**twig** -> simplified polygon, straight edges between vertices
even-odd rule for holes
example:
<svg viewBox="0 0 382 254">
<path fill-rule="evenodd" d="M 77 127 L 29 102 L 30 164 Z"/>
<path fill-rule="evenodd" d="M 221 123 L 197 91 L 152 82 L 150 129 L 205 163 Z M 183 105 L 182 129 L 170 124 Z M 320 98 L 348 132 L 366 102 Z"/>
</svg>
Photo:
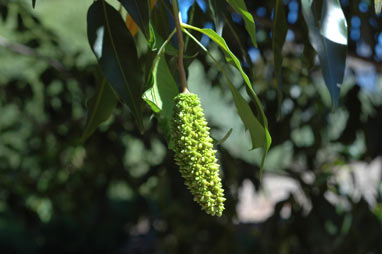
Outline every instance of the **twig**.
<svg viewBox="0 0 382 254">
<path fill-rule="evenodd" d="M 40 54 L 35 50 L 34 49 L 22 44 L 16 43 L 12 43 L 7 39 L 1 36 L 0 37 L 0 47 L 3 47 L 15 53 L 21 54 L 22 55 L 34 57 L 40 59 L 47 61 L 50 65 L 58 71 L 62 72 L 66 72 L 66 69 L 64 65 L 55 59 L 49 58 L 51 57 L 44 56 Z"/>
<path fill-rule="evenodd" d="M 187 83 L 186 74 L 184 67 L 183 60 L 184 48 L 184 44 L 181 26 L 180 23 L 180 14 L 178 9 L 177 2 L 179 0 L 172 0 L 172 6 L 175 24 L 177 33 L 178 43 L 178 51 L 179 49 L 178 58 L 178 70 L 181 82 L 183 92 L 187 92 L 188 91 L 188 87 Z"/>
</svg>

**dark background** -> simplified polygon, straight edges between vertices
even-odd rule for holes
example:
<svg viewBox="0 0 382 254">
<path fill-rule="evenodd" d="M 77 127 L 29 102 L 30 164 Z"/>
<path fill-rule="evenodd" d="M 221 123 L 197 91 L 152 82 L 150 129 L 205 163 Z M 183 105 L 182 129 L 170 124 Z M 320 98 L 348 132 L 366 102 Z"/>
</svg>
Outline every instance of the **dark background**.
<svg viewBox="0 0 382 254">
<path fill-rule="evenodd" d="M 240 57 L 264 106 L 273 140 L 271 151 L 266 161 L 264 179 L 279 177 L 292 180 L 306 199 L 303 203 L 293 192 L 272 204 L 273 212 L 263 219 L 243 219 L 239 204 L 243 182 L 252 183 L 255 188 L 253 196 L 262 195 L 264 185 L 258 178 L 260 152 L 249 151 L 250 141 L 235 111 L 223 79 L 209 59 L 202 54 L 187 60 L 190 89 L 200 95 L 214 138 L 219 139 L 232 127 L 234 132 L 223 145 L 217 146 L 226 198 L 226 210 L 221 218 L 208 216 L 202 212 L 185 187 L 155 118 L 151 120 L 148 108 L 146 114 L 144 136 L 139 133 L 127 108 L 119 104 L 114 115 L 95 132 L 84 145 L 79 142 L 86 120 L 86 102 L 95 92 L 97 66 L 86 39 L 86 10 L 92 1 L 58 0 L 38 0 L 36 9 L 32 10 L 30 1 L 8 1 L 0 0 L 0 253 L 103 252 L 132 253 L 382 253 L 382 162 L 382 88 L 380 80 L 382 53 L 382 17 L 375 15 L 372 1 L 341 1 L 349 26 L 349 46 L 346 71 L 339 107 L 331 109 L 329 94 L 323 82 L 319 66 L 309 54 L 303 54 L 307 41 L 307 32 L 302 20 L 298 1 L 285 1 L 289 32 L 283 53 L 281 104 L 278 108 L 277 81 L 274 77 L 271 35 L 273 1 L 247 1 L 248 8 L 255 17 L 259 49 L 252 47 L 241 21 L 234 15 L 228 17 L 232 30 L 225 26 L 223 36 L 235 54 Z M 196 25 L 203 26 L 209 21 L 208 16 L 195 4 Z M 342 171 L 349 175 L 348 189 L 337 175 Z M 238 73 L 231 70 L 237 86 L 243 85 Z M 210 44 L 209 49 L 224 59 L 214 45 Z M 368 177 L 369 171 L 377 172 L 376 178 Z M 368 181 L 360 187 L 359 183 L 362 176 Z M 363 175 L 356 174 L 361 164 Z M 275 186 L 269 192 L 278 191 Z"/>
</svg>

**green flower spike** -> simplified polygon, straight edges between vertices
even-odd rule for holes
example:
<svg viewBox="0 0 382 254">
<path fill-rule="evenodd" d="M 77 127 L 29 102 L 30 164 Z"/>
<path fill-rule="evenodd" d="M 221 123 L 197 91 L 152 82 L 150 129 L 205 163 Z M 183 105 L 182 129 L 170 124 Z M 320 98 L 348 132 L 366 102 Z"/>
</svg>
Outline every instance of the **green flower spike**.
<svg viewBox="0 0 382 254">
<path fill-rule="evenodd" d="M 221 216 L 224 209 L 224 193 L 219 175 L 219 167 L 215 155 L 216 151 L 213 148 L 212 139 L 209 134 L 209 128 L 202 109 L 200 101 L 197 95 L 189 92 L 179 94 L 175 98 L 175 103 L 172 127 L 174 144 L 175 158 L 176 163 L 179 167 L 180 173 L 185 180 L 185 184 L 194 196 L 194 201 L 196 201 L 207 214 Z"/>
</svg>

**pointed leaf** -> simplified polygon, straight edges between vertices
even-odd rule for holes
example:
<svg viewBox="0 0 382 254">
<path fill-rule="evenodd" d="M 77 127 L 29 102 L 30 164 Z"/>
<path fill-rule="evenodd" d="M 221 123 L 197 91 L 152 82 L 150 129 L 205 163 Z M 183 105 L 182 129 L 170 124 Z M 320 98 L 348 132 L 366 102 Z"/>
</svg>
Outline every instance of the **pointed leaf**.
<svg viewBox="0 0 382 254">
<path fill-rule="evenodd" d="M 102 76 L 102 80 L 97 81 L 96 94 L 88 101 L 88 113 L 87 122 L 80 141 L 84 142 L 87 138 L 91 136 L 98 126 L 109 118 L 117 105 L 118 99 L 114 93 L 111 87 L 107 82 L 106 78 Z"/>
<path fill-rule="evenodd" d="M 247 76 L 242 69 L 238 60 L 234 54 L 229 49 L 223 38 L 218 35 L 212 29 L 201 29 L 186 24 L 182 24 L 184 28 L 189 28 L 200 32 L 208 36 L 222 48 L 231 58 L 242 75 L 244 80 L 247 85 L 246 89 L 250 96 L 255 101 L 257 108 L 256 114 L 251 108 L 248 103 L 233 84 L 228 75 L 220 64 L 204 46 L 191 34 L 186 30 L 184 30 L 186 34 L 196 42 L 214 61 L 216 65 L 224 75 L 231 91 L 237 111 L 246 128 L 250 133 L 252 145 L 252 149 L 260 147 L 264 148 L 264 152 L 261 164 L 260 177 L 261 177 L 263 165 L 271 143 L 271 138 L 268 130 L 267 123 L 261 104 L 252 88 L 252 87 Z M 261 121 L 259 120 L 259 116 L 261 117 Z"/>
<path fill-rule="evenodd" d="M 238 59 L 232 52 L 229 48 L 224 39 L 211 29 L 202 29 L 186 24 L 182 24 L 183 27 L 191 29 L 202 33 L 210 37 L 213 41 L 219 45 L 219 46 L 227 56 L 229 62 L 233 62 L 231 63 L 237 68 L 241 74 L 246 85 L 247 90 L 248 94 L 255 103 L 257 107 L 257 116 L 262 125 L 267 128 L 268 125 L 267 120 L 263 111 L 261 103 L 253 89 L 250 81 L 246 73 L 244 72 Z"/>
<path fill-rule="evenodd" d="M 256 30 L 255 23 L 252 15 L 248 11 L 244 0 L 226 0 L 235 11 L 239 13 L 242 17 L 244 21 L 246 30 L 249 34 L 251 39 L 254 46 L 257 47 L 256 36 L 255 38 Z"/>
<path fill-rule="evenodd" d="M 96 56 L 102 71 L 113 88 L 122 101 L 128 105 L 136 120 L 139 128 L 143 133 L 143 124 L 141 112 L 142 101 L 141 97 L 143 86 L 141 71 L 137 63 L 138 61 L 136 49 L 134 41 L 131 35 L 127 29 L 119 13 L 112 7 L 103 0 L 100 0 L 93 3 L 90 7 L 88 12 L 87 21 L 88 40 L 93 51 Z"/>
<path fill-rule="evenodd" d="M 310 42 L 317 53 L 318 54 L 325 82 L 329 90 L 332 100 L 333 105 L 336 106 L 338 103 L 340 92 L 340 87 L 343 81 L 345 66 L 347 46 L 347 25 L 345 17 L 338 0 L 324 0 L 322 8 L 320 23 L 312 11 L 312 0 L 302 0 L 302 12 L 308 27 Z"/>
</svg>

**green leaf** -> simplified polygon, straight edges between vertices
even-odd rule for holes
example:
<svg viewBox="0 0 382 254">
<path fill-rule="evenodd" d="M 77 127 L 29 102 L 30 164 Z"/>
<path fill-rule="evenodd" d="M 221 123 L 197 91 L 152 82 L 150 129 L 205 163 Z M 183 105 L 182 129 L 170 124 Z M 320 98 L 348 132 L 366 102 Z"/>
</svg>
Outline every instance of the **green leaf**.
<svg viewBox="0 0 382 254">
<path fill-rule="evenodd" d="M 151 25 L 150 28 L 151 36 L 153 39 L 151 42 L 150 46 L 153 51 L 155 51 L 163 45 L 165 41 L 159 34 Z M 165 53 L 169 55 L 176 56 L 178 55 L 178 51 L 175 47 L 170 44 L 166 43 L 166 46 Z M 185 58 L 187 57 L 186 55 Z"/>
<path fill-rule="evenodd" d="M 119 13 L 112 7 L 103 0 L 100 0 L 93 3 L 88 10 L 87 22 L 88 40 L 93 51 L 105 76 L 119 97 L 131 110 L 141 132 L 143 133 L 143 124 L 141 112 L 143 100 L 141 98 L 143 87 L 143 78 L 138 64 L 138 60 L 135 43 Z"/>
<path fill-rule="evenodd" d="M 148 0 L 118 0 L 130 15 L 134 21 L 139 27 L 144 34 L 145 34 L 146 38 L 150 38 L 149 29 L 149 13 L 150 11 L 149 4 Z"/>
<path fill-rule="evenodd" d="M 172 148 L 171 135 L 171 121 L 173 113 L 174 98 L 179 92 L 175 81 L 168 66 L 164 56 L 164 51 L 169 40 L 168 38 L 163 44 L 157 55 L 154 60 L 151 73 L 149 80 L 151 84 L 151 88 L 145 91 L 142 97 L 155 113 L 159 121 L 160 126 L 163 131 L 168 142 L 169 148 Z M 169 36 L 169 39 L 173 35 L 175 31 Z"/>
<path fill-rule="evenodd" d="M 382 4 L 382 0 L 374 0 L 375 8 L 375 12 L 378 16 L 381 12 Z"/>
<path fill-rule="evenodd" d="M 35 8 L 36 2 L 36 0 L 32 0 L 32 7 Z"/>
<path fill-rule="evenodd" d="M 272 45 L 274 58 L 275 74 L 275 75 L 279 81 L 280 86 L 281 84 L 281 77 L 282 55 L 282 48 L 285 42 L 286 37 L 287 33 L 287 22 L 285 14 L 285 8 L 282 0 L 275 0 L 275 10 L 273 26 L 272 35 Z"/>
<path fill-rule="evenodd" d="M 196 42 L 214 61 L 216 65 L 224 75 L 231 91 L 237 111 L 246 128 L 250 134 L 252 145 L 252 149 L 263 147 L 264 152 L 261 164 L 260 177 L 261 177 L 262 170 L 266 156 L 270 147 L 271 142 L 271 138 L 268 130 L 267 121 L 260 102 L 252 88 L 248 77 L 242 69 L 239 61 L 233 53 L 231 52 L 223 38 L 218 35 L 212 29 L 202 29 L 185 24 L 181 24 L 185 28 L 189 28 L 200 32 L 210 37 L 215 42 L 229 55 L 240 72 L 247 86 L 247 91 L 256 104 L 257 108 L 256 114 L 251 108 L 248 103 L 239 92 L 233 84 L 228 75 L 220 64 L 204 46 L 191 34 L 186 30 L 183 31 Z"/>
<path fill-rule="evenodd" d="M 229 59 L 227 60 L 234 65 L 240 72 L 246 85 L 247 91 L 252 100 L 255 102 L 258 111 L 256 115 L 263 126 L 266 127 L 268 126 L 267 120 L 263 111 L 261 103 L 253 89 L 250 81 L 246 73 L 244 72 L 238 59 L 232 52 L 229 48 L 224 39 L 211 29 L 203 29 L 199 28 L 186 24 L 182 24 L 183 28 L 188 28 L 199 32 L 204 34 L 208 36 L 217 44 L 218 44 L 223 51 Z"/>
<path fill-rule="evenodd" d="M 239 13 L 242 17 L 244 21 L 246 30 L 249 34 L 251 39 L 254 46 L 257 47 L 256 36 L 255 38 L 256 30 L 255 23 L 253 17 L 248 11 L 244 0 L 226 0 L 235 11 Z"/>
<path fill-rule="evenodd" d="M 313 0 L 302 0 L 302 12 L 308 27 L 310 42 L 317 53 L 318 54 L 325 82 L 329 90 L 332 100 L 333 105 L 336 106 L 338 103 L 340 92 L 340 86 L 342 85 L 344 74 L 348 39 L 347 38 L 347 25 L 345 17 L 338 0 L 325 0 L 323 3 L 320 20 L 314 14 L 312 11 Z"/>
<path fill-rule="evenodd" d="M 102 74 L 102 80 L 98 80 L 96 89 L 96 93 L 88 102 L 88 113 L 87 122 L 81 138 L 81 142 L 85 142 L 87 138 L 91 136 L 98 126 L 109 118 L 113 112 L 117 104 L 118 100 L 111 87 L 108 83 L 105 77 Z"/>
<path fill-rule="evenodd" d="M 229 138 L 232 133 L 233 129 L 231 128 L 222 139 L 219 140 L 213 145 L 217 146 L 222 144 Z"/>
<path fill-rule="evenodd" d="M 166 61 L 164 57 L 159 57 L 157 61 L 153 64 L 152 79 L 152 87 L 145 91 L 143 95 L 143 99 L 148 103 L 153 111 L 157 113 L 160 113 L 167 118 L 171 119 L 172 115 L 173 103 L 173 99 L 179 92 L 175 81 L 172 76 Z"/>
</svg>

